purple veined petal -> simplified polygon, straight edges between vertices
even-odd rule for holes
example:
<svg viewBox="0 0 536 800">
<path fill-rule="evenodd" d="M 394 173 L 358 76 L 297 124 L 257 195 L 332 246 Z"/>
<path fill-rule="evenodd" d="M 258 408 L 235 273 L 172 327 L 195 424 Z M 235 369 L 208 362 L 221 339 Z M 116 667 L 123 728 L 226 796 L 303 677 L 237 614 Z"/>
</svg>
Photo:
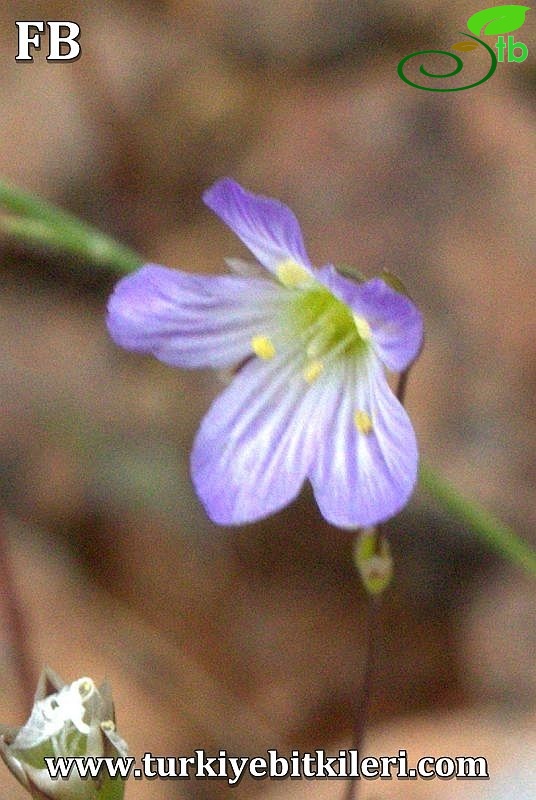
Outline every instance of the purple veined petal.
<svg viewBox="0 0 536 800">
<path fill-rule="evenodd" d="M 312 268 L 305 250 L 300 226 L 293 212 L 286 206 L 277 200 L 248 192 L 230 178 L 224 178 L 216 183 L 204 193 L 203 198 L 207 206 L 219 216 L 243 242 L 255 256 L 266 268 L 275 273 L 278 265 L 292 260 L 312 275 Z"/>
<path fill-rule="evenodd" d="M 307 432 L 310 421 L 312 396 L 308 385 L 300 374 L 296 361 L 291 358 L 284 362 L 277 358 L 270 362 L 253 361 L 245 365 L 235 377 L 231 385 L 216 399 L 203 420 L 194 442 L 191 461 L 193 483 L 209 517 L 217 524 L 234 525 L 249 523 L 262 519 L 289 504 L 299 493 L 314 453 L 316 436 Z"/>
<path fill-rule="evenodd" d="M 406 296 L 394 290 L 379 277 L 362 283 L 355 282 L 339 274 L 333 266 L 327 266 L 317 271 L 316 278 L 323 284 L 337 297 L 350 307 L 355 314 L 365 319 L 370 327 L 375 351 L 388 369 L 397 372 L 405 370 L 419 354 L 423 340 L 423 322 L 421 314 L 413 302 Z"/>
<path fill-rule="evenodd" d="M 323 437 L 309 476 L 320 511 L 328 522 L 343 529 L 371 526 L 384 521 L 398 513 L 408 502 L 417 480 L 418 455 L 416 439 L 409 417 L 388 386 L 382 367 L 376 357 L 370 357 L 359 365 L 352 362 L 341 365 L 340 382 L 335 381 L 325 389 L 323 398 L 317 398 L 324 404 Z M 358 430 L 356 415 L 359 411 L 362 430 Z"/>
<path fill-rule="evenodd" d="M 258 335 L 269 335 L 277 320 L 283 297 L 283 290 L 275 281 L 234 276 L 208 276 L 194 275 L 156 265 L 147 265 L 120 280 L 109 301 L 107 323 L 110 334 L 117 344 L 130 350 L 151 354 L 167 364 L 187 368 L 209 367 L 221 368 L 235 365 L 251 354 L 251 339 Z"/>
</svg>

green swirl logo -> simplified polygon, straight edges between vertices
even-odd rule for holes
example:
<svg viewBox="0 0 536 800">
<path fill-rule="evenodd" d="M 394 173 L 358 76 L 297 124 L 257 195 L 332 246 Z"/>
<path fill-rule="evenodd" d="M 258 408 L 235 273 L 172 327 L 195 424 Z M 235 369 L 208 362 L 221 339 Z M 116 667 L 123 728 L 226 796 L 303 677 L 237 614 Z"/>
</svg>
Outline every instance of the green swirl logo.
<svg viewBox="0 0 536 800">
<path fill-rule="evenodd" d="M 462 72 L 464 64 L 460 56 L 450 51 L 433 49 L 417 51 L 404 57 L 398 64 L 397 71 L 400 78 L 410 86 L 426 91 L 441 92 L 454 92 L 474 88 L 488 80 L 496 70 L 498 61 L 503 61 L 507 49 L 508 61 L 521 62 L 527 57 L 528 49 L 522 42 L 515 42 L 513 36 L 508 36 L 507 43 L 501 35 L 495 45 L 498 54 L 478 36 L 510 33 L 523 25 L 529 7 L 517 5 L 501 5 L 479 11 L 472 15 L 467 22 L 468 29 L 472 32 L 460 34 L 473 41 L 463 41 L 451 46 L 453 50 L 467 52 L 482 47 L 487 51 L 491 62 L 488 71 L 484 77 L 467 85 L 455 87 L 425 86 L 410 79 L 403 71 L 410 60 L 432 54 L 445 56 L 456 64 L 451 71 L 442 73 L 430 72 L 421 62 L 419 72 L 427 78 L 442 80 L 453 77 Z"/>
<path fill-rule="evenodd" d="M 491 47 L 482 40 L 468 34 L 461 34 L 474 40 L 484 47 L 489 53 L 491 60 L 491 65 L 486 75 L 481 79 L 466 86 L 446 88 L 423 86 L 409 79 L 404 73 L 404 68 L 407 62 L 411 59 L 429 54 L 437 54 L 444 55 L 454 60 L 457 63 L 453 70 L 447 73 L 434 73 L 430 72 L 421 64 L 419 69 L 422 74 L 429 78 L 437 78 L 441 79 L 453 77 L 461 72 L 464 65 L 462 59 L 457 55 L 449 51 L 437 50 L 434 49 L 418 51 L 406 56 L 399 62 L 397 70 L 401 79 L 408 84 L 416 88 L 428 91 L 441 92 L 451 92 L 464 90 L 473 88 L 485 82 L 492 76 L 496 69 L 497 65 L 497 58 Z M 455 45 L 458 49 L 462 49 L 459 45 Z"/>
</svg>

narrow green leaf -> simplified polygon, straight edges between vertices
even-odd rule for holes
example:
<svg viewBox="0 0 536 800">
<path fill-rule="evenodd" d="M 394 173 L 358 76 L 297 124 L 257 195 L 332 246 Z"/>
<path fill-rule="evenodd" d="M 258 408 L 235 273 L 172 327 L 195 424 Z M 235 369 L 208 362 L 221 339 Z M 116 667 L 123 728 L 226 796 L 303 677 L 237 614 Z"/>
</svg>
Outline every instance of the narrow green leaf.
<svg viewBox="0 0 536 800">
<path fill-rule="evenodd" d="M 78 218 L 31 194 L 0 180 L 0 209 L 9 213 L 0 214 L 0 226 L 8 235 L 33 244 L 61 250 L 77 255 L 95 265 L 106 267 L 120 273 L 130 272 L 143 264 L 143 258 L 125 246 Z"/>
<path fill-rule="evenodd" d="M 421 463 L 420 472 L 420 484 L 452 518 L 456 519 L 470 530 L 482 538 L 490 547 L 512 563 L 520 567 L 536 578 L 536 551 L 511 528 L 500 521 L 476 502 L 466 498 L 445 479 L 426 464 Z"/>
</svg>

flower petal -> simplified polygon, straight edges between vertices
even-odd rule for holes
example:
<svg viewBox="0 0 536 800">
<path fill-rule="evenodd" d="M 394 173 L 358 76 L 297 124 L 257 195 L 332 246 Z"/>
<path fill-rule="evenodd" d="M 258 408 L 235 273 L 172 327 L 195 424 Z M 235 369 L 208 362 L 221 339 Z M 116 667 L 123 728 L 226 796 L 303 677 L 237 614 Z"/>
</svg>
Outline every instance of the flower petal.
<svg viewBox="0 0 536 800">
<path fill-rule="evenodd" d="M 387 368 L 398 373 L 405 370 L 419 354 L 423 340 L 423 322 L 421 314 L 413 302 L 406 296 L 394 290 L 380 277 L 362 283 L 356 282 L 339 274 L 333 266 L 327 266 L 317 271 L 316 278 L 322 283 L 336 296 L 350 307 L 355 314 L 364 318 L 370 326 L 374 347 L 378 355 Z"/>
<path fill-rule="evenodd" d="M 234 276 L 208 276 L 194 275 L 155 265 L 147 265 L 119 281 L 109 301 L 107 322 L 110 333 L 116 343 L 130 350 L 152 354 L 164 362 L 174 366 L 193 368 L 209 366 L 218 368 L 235 365 L 251 354 L 251 339 L 255 336 L 269 334 L 277 319 L 277 313 L 282 301 L 282 290 L 275 281 Z"/>
<path fill-rule="evenodd" d="M 197 492 L 210 518 L 217 524 L 234 525 L 249 523 L 263 518 L 289 504 L 300 491 L 314 450 L 315 435 L 304 437 L 311 413 L 307 383 L 297 373 L 297 367 L 291 359 L 282 364 L 279 358 L 269 363 L 256 361 L 248 363 L 242 368 L 229 387 L 216 399 L 202 422 L 194 443 L 191 461 L 192 478 Z"/>
<path fill-rule="evenodd" d="M 275 273 L 278 265 L 290 260 L 302 267 L 307 272 L 311 272 L 311 265 L 306 253 L 299 224 L 293 212 L 286 206 L 277 200 L 248 192 L 230 178 L 224 178 L 216 183 L 204 193 L 203 198 L 208 207 L 218 215 L 234 232 L 265 267 Z"/>
<path fill-rule="evenodd" d="M 395 515 L 407 502 L 416 483 L 418 458 L 416 438 L 407 414 L 388 386 L 381 364 L 374 356 L 358 365 L 352 362 L 341 365 L 340 380 L 325 384 L 324 396 L 316 399 L 323 403 L 323 436 L 309 475 L 320 511 L 327 521 L 342 528 L 364 527 L 377 524 Z M 356 413 L 362 425 L 361 432 L 356 423 Z M 371 429 L 361 421 L 369 419 L 372 424 Z"/>
</svg>

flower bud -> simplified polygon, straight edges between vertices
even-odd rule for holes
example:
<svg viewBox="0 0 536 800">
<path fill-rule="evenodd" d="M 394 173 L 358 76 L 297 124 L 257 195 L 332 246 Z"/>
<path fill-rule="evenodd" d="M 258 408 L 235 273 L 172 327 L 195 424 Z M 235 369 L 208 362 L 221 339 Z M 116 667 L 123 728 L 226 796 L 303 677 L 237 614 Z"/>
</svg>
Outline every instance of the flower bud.
<svg viewBox="0 0 536 800">
<path fill-rule="evenodd" d="M 387 270 L 383 270 L 380 277 L 388 286 L 400 294 L 402 294 L 409 297 L 409 293 L 401 279 L 395 274 Z"/>
<path fill-rule="evenodd" d="M 47 668 L 42 672 L 29 720 L 19 729 L 0 726 L 0 755 L 12 773 L 35 800 L 122 800 L 125 785 L 117 779 L 113 780 L 102 770 L 98 778 L 81 778 L 75 766 L 67 778 L 51 778 L 44 759 L 48 757 L 124 757 L 127 752 L 126 744 L 115 731 L 114 711 L 110 690 L 105 682 L 98 690 L 91 678 L 83 677 L 66 686 L 54 672 Z"/>
<path fill-rule="evenodd" d="M 354 562 L 367 592 L 373 596 L 379 596 L 387 588 L 391 581 L 393 572 L 393 562 L 389 544 L 386 538 L 379 535 L 375 528 L 369 528 L 362 531 L 355 539 L 353 552 Z"/>
</svg>

